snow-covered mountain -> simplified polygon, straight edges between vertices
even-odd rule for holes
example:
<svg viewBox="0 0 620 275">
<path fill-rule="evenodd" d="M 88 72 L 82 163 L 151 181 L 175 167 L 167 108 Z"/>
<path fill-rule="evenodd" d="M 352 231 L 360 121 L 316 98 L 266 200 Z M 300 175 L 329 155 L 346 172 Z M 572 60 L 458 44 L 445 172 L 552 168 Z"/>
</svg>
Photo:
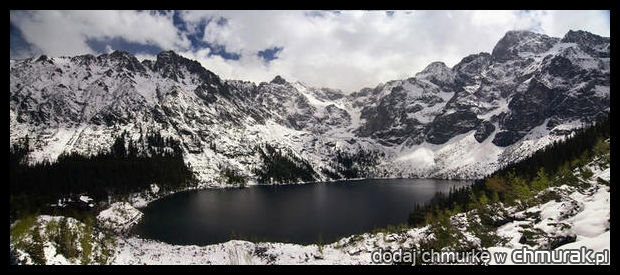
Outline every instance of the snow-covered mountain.
<svg viewBox="0 0 620 275">
<path fill-rule="evenodd" d="M 610 40 L 584 31 L 570 31 L 562 39 L 525 31 L 509 31 L 497 44 L 491 53 L 469 55 L 451 69 L 441 62 L 434 62 L 411 78 L 391 81 L 347 95 L 338 90 L 312 87 L 300 82 L 291 83 L 279 76 L 266 83 L 222 79 L 196 62 L 169 51 L 160 53 L 155 60 L 138 61 L 134 55 L 119 51 L 108 54 L 50 58 L 45 56 L 10 61 L 10 139 L 12 144 L 28 135 L 31 148 L 30 161 L 53 160 L 64 152 L 91 154 L 108 149 L 118 135 L 126 130 L 136 141 L 146 131 L 156 131 L 181 141 L 186 161 L 201 181 L 201 186 L 223 186 L 220 169 L 233 169 L 255 181 L 254 170 L 263 164 L 256 147 L 266 144 L 286 150 L 313 166 L 317 180 L 326 180 L 343 166 L 338 156 L 372 153 L 377 159 L 371 162 L 354 161 L 353 166 L 362 169 L 364 177 L 408 177 L 477 178 L 490 173 L 503 165 L 521 159 L 550 143 L 566 136 L 584 123 L 610 112 Z"/>
</svg>

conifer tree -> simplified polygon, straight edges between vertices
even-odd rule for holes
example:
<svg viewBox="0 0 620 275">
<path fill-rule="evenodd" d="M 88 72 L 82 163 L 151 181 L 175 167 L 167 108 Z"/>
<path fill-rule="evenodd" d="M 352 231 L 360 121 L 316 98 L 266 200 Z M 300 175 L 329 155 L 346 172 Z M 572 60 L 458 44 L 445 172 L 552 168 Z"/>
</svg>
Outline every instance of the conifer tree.
<svg viewBox="0 0 620 275">
<path fill-rule="evenodd" d="M 532 181 L 530 185 L 533 192 L 538 192 L 547 188 L 551 186 L 550 181 L 545 171 L 544 167 L 540 167 L 537 173 L 535 178 Z"/>
<path fill-rule="evenodd" d="M 44 251 L 43 246 L 43 241 L 42 237 L 40 233 L 40 228 L 39 224 L 36 224 L 32 231 L 32 241 L 27 248 L 27 252 L 30 256 L 34 263 L 38 265 L 42 265 L 46 264 L 46 260 Z"/>
</svg>

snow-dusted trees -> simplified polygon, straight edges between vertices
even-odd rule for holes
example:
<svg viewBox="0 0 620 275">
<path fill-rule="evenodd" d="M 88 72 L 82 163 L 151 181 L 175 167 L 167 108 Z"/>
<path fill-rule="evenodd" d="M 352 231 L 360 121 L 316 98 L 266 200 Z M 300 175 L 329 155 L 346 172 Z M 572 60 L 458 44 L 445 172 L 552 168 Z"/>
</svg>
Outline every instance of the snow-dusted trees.
<svg viewBox="0 0 620 275">
<path fill-rule="evenodd" d="M 377 165 L 380 158 L 384 156 L 384 153 L 375 151 L 368 151 L 360 148 L 360 150 L 353 152 L 346 152 L 339 150 L 337 150 L 333 159 L 330 165 L 332 170 L 336 172 L 327 174 L 333 179 L 369 177 L 372 169 Z"/>
<path fill-rule="evenodd" d="M 259 153 L 263 161 L 262 166 L 253 172 L 258 176 L 258 183 L 286 183 L 304 181 L 312 181 L 316 180 L 316 173 L 310 164 L 306 161 L 297 156 L 291 151 L 276 148 L 269 144 L 265 144 L 262 146 L 257 146 L 256 149 Z"/>
<path fill-rule="evenodd" d="M 97 201 L 106 201 L 109 195 L 118 196 L 123 196 L 129 193 L 148 190 L 151 184 L 155 183 L 161 188 L 171 190 L 181 188 L 194 181 L 193 174 L 184 163 L 180 143 L 170 138 L 164 138 L 158 133 L 148 133 L 145 139 L 145 145 L 131 139 L 125 131 L 116 138 L 109 151 L 100 153 L 90 156 L 84 156 L 77 154 L 63 154 L 53 163 L 44 162 L 32 165 L 28 165 L 20 160 L 25 156 L 23 147 L 11 146 L 10 194 L 11 218 L 17 218 L 26 214 L 38 212 L 42 214 L 51 212 L 47 205 L 56 202 L 60 199 L 79 194 L 86 193 Z"/>
<path fill-rule="evenodd" d="M 419 225 L 425 222 L 434 221 L 446 211 L 479 209 L 488 203 L 500 201 L 505 204 L 512 204 L 518 201 L 523 202 L 532 197 L 540 191 L 552 186 L 565 184 L 575 186 L 581 182 L 573 170 L 578 168 L 580 176 L 586 179 L 592 176 L 592 172 L 583 166 L 594 158 L 602 158 L 609 161 L 609 145 L 610 127 L 608 116 L 587 128 L 579 130 L 575 135 L 563 141 L 555 143 L 519 162 L 503 168 L 482 180 L 477 180 L 471 187 L 458 190 L 451 190 L 449 194 L 438 193 L 427 205 L 415 207 L 409 217 L 409 225 Z"/>
</svg>

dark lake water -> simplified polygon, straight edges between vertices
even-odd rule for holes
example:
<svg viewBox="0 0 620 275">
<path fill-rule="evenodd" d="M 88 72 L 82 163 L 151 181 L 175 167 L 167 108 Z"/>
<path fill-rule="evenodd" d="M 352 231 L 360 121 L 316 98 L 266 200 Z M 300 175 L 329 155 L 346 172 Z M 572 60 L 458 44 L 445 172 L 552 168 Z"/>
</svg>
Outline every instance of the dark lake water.
<svg viewBox="0 0 620 275">
<path fill-rule="evenodd" d="M 466 181 L 459 181 L 424 179 L 383 179 L 275 186 L 261 185 L 243 189 L 202 190 L 181 192 L 153 202 L 143 209 L 145 216 L 136 229 L 137 234 L 144 238 L 159 240 L 172 244 L 187 244 L 203 245 L 224 242 L 241 237 L 264 241 L 290 242 L 304 244 L 313 243 L 320 239 L 325 242 L 331 242 L 352 234 L 368 232 L 375 228 L 406 223 L 409 214 L 416 203 L 426 203 L 439 191 L 448 192 L 451 187 L 462 187 L 471 183 Z"/>
</svg>

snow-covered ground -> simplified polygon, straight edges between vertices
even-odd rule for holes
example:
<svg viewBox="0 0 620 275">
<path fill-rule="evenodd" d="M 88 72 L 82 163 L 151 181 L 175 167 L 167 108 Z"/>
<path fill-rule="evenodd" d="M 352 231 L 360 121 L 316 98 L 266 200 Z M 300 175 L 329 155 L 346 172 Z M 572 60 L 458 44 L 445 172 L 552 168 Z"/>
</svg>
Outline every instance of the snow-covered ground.
<svg viewBox="0 0 620 275">
<path fill-rule="evenodd" d="M 346 237 L 332 243 L 304 245 L 288 243 L 264 242 L 257 243 L 238 240 L 233 240 L 223 243 L 203 246 L 191 245 L 173 245 L 158 241 L 118 234 L 128 229 L 140 220 L 143 214 L 129 203 L 119 202 L 98 214 L 97 221 L 98 228 L 114 231 L 115 244 L 106 263 L 111 264 L 147 264 L 151 265 L 168 264 L 214 264 L 218 265 L 237 264 L 355 264 L 373 264 L 372 251 L 422 248 L 421 243 L 436 238 L 436 232 L 432 225 L 374 233 L 367 233 Z M 500 202 L 487 207 L 498 210 L 491 214 L 493 218 L 505 221 L 502 225 L 490 231 L 503 240 L 490 247 L 483 246 L 479 233 L 472 231 L 471 224 L 481 221 L 477 210 L 457 214 L 449 218 L 451 223 L 458 233 L 456 244 L 465 244 L 494 253 L 504 252 L 509 253 L 522 249 L 560 250 L 585 248 L 598 252 L 610 251 L 610 165 L 601 166 L 596 159 L 586 166 L 593 174 L 588 180 L 582 179 L 579 185 L 563 185 L 546 188 L 535 196 L 537 203 L 531 203 L 524 207 L 518 205 L 505 208 Z M 44 236 L 44 252 L 47 264 L 79 264 L 80 260 L 65 258 L 49 236 Z M 77 242 L 84 228 L 82 223 L 72 218 L 67 218 L 69 229 L 78 231 L 75 236 Z M 43 234 L 52 219 L 57 222 L 63 217 L 38 216 L 38 222 Z M 104 231 L 97 230 L 93 232 L 96 244 L 93 246 L 98 255 L 102 254 L 101 242 Z M 18 258 L 29 264 L 33 262 L 23 250 L 18 250 Z M 515 263 L 509 256 L 504 264 Z M 152 186 L 151 193 L 159 191 L 156 186 Z M 490 264 L 499 264 L 492 256 Z M 577 168 L 572 172 L 581 177 Z M 550 194 L 552 199 L 542 199 Z M 12 246 L 16 240 L 12 238 Z"/>
<path fill-rule="evenodd" d="M 101 211 L 97 217 L 97 221 L 100 225 L 102 227 L 107 229 L 118 233 L 125 232 L 133 226 L 139 222 L 143 215 L 143 213 L 136 209 L 126 202 L 116 202 L 111 205 L 108 209 Z"/>
<path fill-rule="evenodd" d="M 11 235 L 10 246 L 14 253 L 16 259 L 19 263 L 30 265 L 36 263 L 33 256 L 29 253 L 37 244 L 34 239 L 32 233 L 37 228 L 40 237 L 38 241 L 42 252 L 39 256 L 44 258 L 45 264 L 50 265 L 102 264 L 110 262 L 108 256 L 114 246 L 113 239 L 100 230 L 90 227 L 79 221 L 71 217 L 40 215 L 35 219 L 31 229 L 30 234 L 23 234 L 16 236 Z M 72 248 L 72 257 L 67 257 L 68 247 Z M 88 247 L 84 246 L 84 243 L 88 243 Z"/>
<path fill-rule="evenodd" d="M 578 190 L 574 187 L 565 185 L 550 188 L 546 191 L 554 191 L 562 197 L 560 200 L 550 201 L 543 204 L 534 206 L 514 214 L 515 217 L 523 217 L 534 212 L 534 217 L 507 223 L 497 229 L 498 235 L 509 238 L 507 246 L 487 248 L 492 252 L 509 252 L 515 249 L 521 249 L 525 247 L 529 249 L 549 249 L 549 243 L 555 239 L 574 238 L 574 241 L 553 248 L 554 250 L 577 249 L 583 247 L 598 252 L 610 251 L 610 187 L 605 185 L 596 183 L 594 179 L 601 178 L 609 182 L 610 176 L 610 168 L 595 171 L 590 187 L 585 190 Z M 534 235 L 535 245 L 520 242 L 524 231 L 539 232 L 540 236 Z M 509 258 L 507 264 L 513 263 Z"/>
</svg>

